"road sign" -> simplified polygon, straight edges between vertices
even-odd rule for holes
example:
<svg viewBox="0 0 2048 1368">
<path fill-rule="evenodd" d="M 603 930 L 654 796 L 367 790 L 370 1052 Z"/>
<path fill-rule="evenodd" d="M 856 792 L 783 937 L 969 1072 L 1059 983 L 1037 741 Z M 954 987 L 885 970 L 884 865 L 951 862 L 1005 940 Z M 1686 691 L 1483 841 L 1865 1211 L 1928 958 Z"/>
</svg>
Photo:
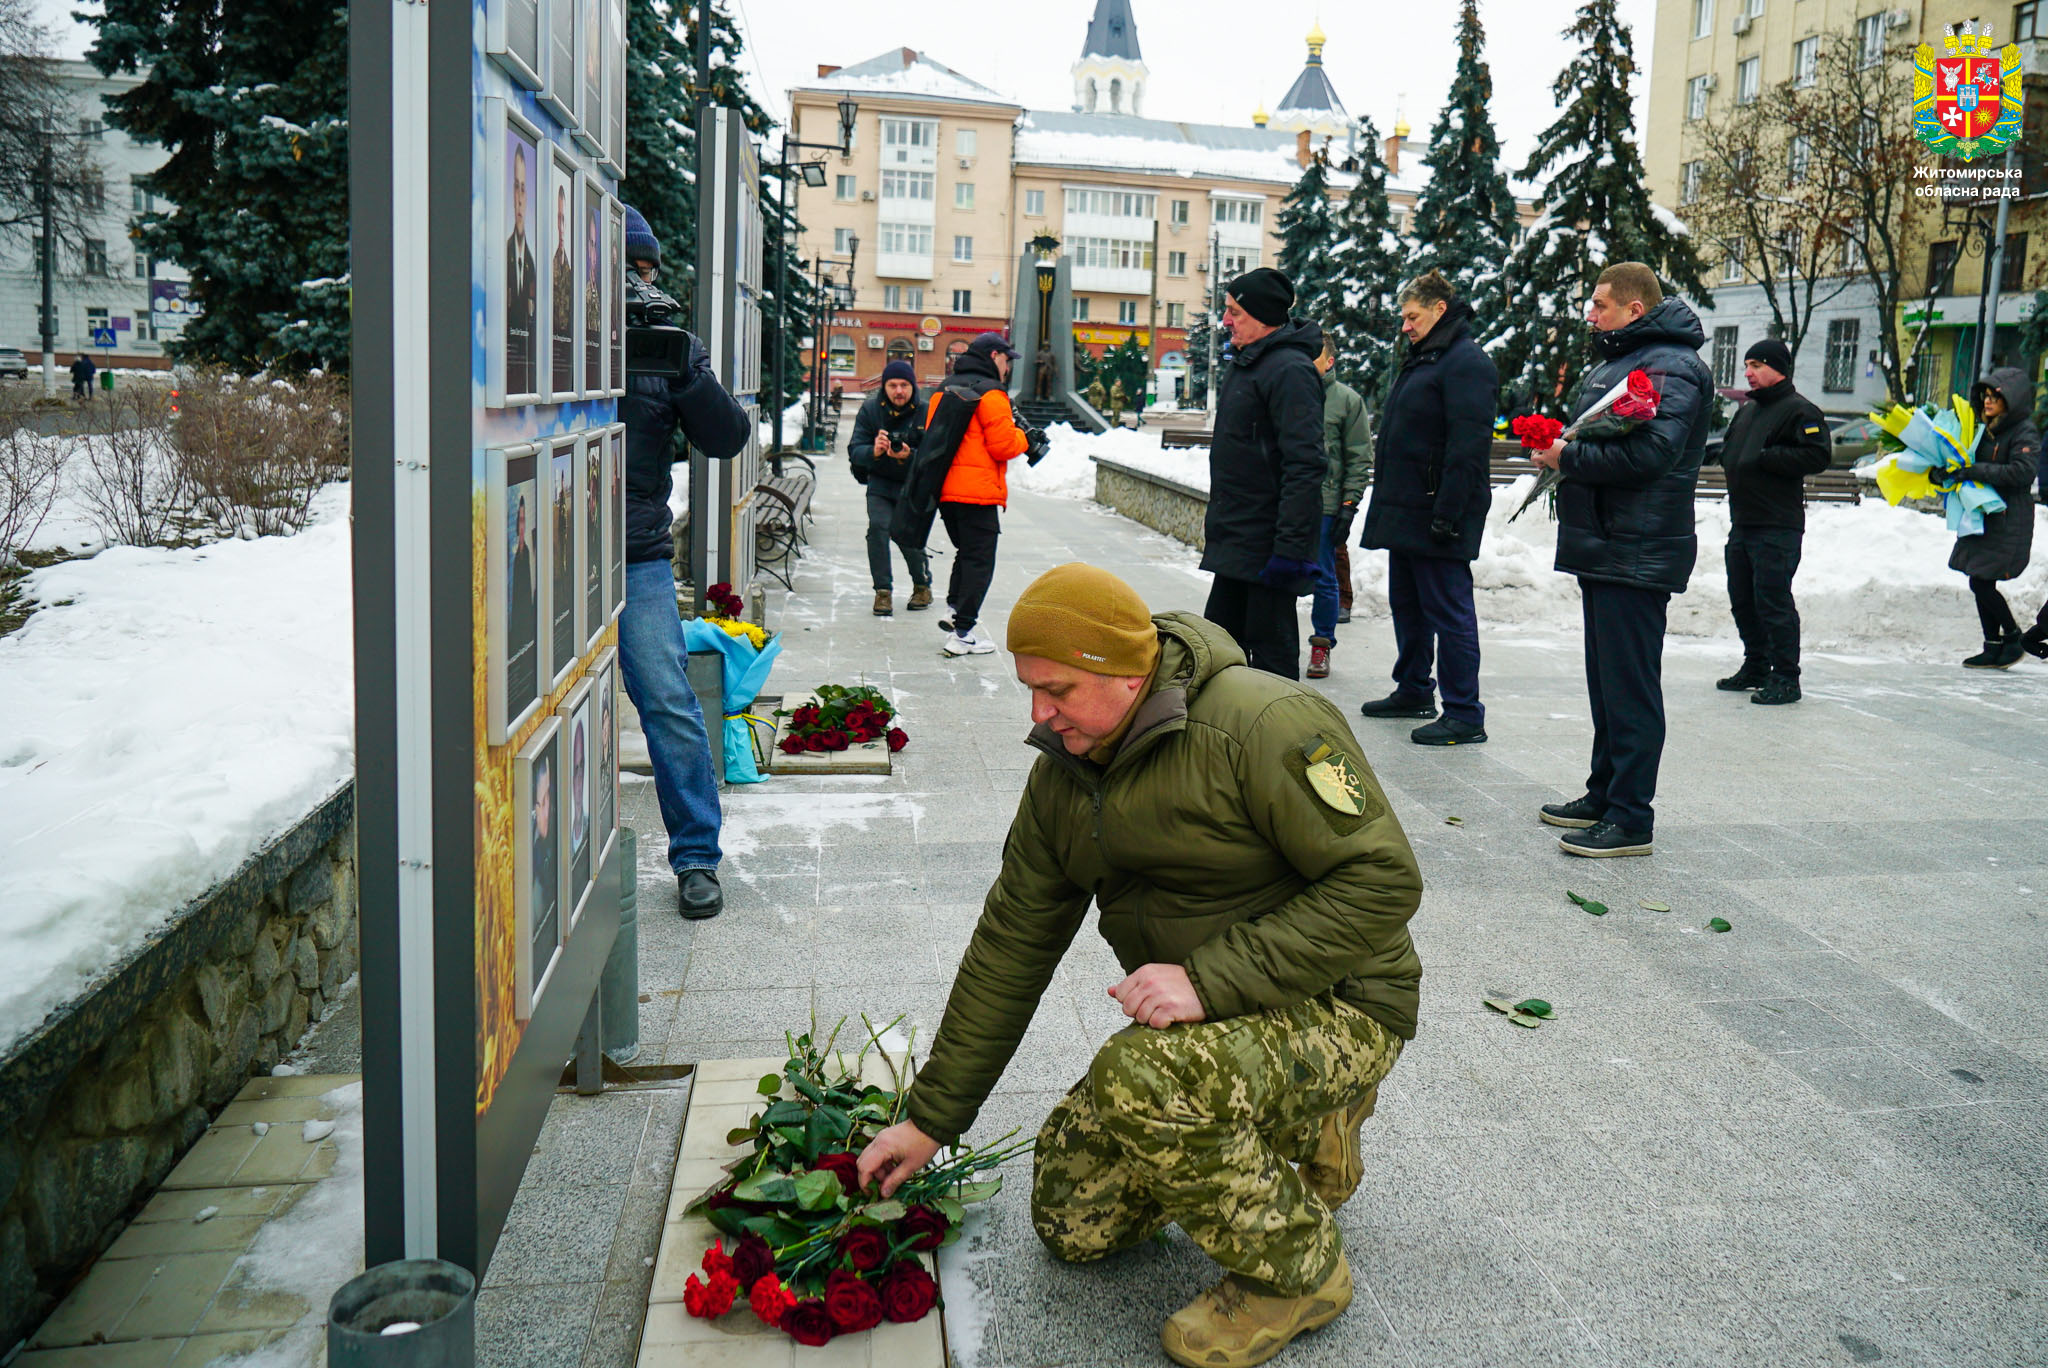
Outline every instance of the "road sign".
<svg viewBox="0 0 2048 1368">
<path fill-rule="evenodd" d="M 110 348 L 116 345 L 116 337 L 113 328 L 94 328 L 92 332 L 93 345 L 105 348 Z"/>
</svg>

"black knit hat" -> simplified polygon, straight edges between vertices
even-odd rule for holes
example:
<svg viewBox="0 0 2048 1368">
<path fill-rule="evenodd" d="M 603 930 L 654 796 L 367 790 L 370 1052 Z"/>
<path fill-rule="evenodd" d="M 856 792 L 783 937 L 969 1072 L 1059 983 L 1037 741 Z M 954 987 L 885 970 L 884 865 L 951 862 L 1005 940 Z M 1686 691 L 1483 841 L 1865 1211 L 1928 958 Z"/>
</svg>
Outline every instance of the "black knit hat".
<svg viewBox="0 0 2048 1368">
<path fill-rule="evenodd" d="M 1747 351 L 1744 359 L 1758 361 L 1768 366 L 1783 376 L 1790 377 L 1793 367 L 1792 356 L 1786 344 L 1777 338 L 1767 337 L 1753 344 Z"/>
<path fill-rule="evenodd" d="M 1228 283 L 1226 293 L 1237 301 L 1241 308 L 1259 322 L 1276 327 L 1287 321 L 1295 295 L 1294 287 L 1286 275 L 1273 268 L 1259 267 L 1244 273 Z"/>
</svg>

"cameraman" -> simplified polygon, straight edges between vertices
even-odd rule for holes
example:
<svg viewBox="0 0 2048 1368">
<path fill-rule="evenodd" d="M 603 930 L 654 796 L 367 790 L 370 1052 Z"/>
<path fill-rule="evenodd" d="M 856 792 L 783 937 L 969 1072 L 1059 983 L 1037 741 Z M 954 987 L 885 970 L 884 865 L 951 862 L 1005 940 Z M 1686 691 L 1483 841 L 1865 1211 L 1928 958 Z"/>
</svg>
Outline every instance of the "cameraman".
<svg viewBox="0 0 2048 1368">
<path fill-rule="evenodd" d="M 619 651 L 625 688 L 639 715 L 650 754 L 672 870 L 677 874 L 680 915 L 693 920 L 716 916 L 723 908 L 717 875 L 721 814 L 704 717 L 686 675 L 687 653 L 675 593 L 669 501 L 673 481 L 674 437 L 679 427 L 690 444 L 713 459 L 729 459 L 745 448 L 749 435 L 747 414 L 714 376 L 709 355 L 696 337 L 687 335 L 688 362 L 684 378 L 629 374 L 619 411 L 626 428 L 627 575 L 625 608 L 619 623 Z M 632 271 L 650 285 L 660 265 L 661 249 L 642 214 L 626 208 L 625 256 Z"/>
<path fill-rule="evenodd" d="M 893 584 L 890 529 L 908 475 L 909 458 L 923 431 L 923 416 L 911 363 L 898 359 L 887 363 L 880 387 L 869 395 L 858 412 L 848 450 L 850 469 L 855 479 L 867 487 L 867 548 L 875 595 L 873 615 L 893 615 Z M 907 607 L 914 612 L 931 607 L 929 555 L 923 546 L 899 543 L 914 586 Z"/>
</svg>

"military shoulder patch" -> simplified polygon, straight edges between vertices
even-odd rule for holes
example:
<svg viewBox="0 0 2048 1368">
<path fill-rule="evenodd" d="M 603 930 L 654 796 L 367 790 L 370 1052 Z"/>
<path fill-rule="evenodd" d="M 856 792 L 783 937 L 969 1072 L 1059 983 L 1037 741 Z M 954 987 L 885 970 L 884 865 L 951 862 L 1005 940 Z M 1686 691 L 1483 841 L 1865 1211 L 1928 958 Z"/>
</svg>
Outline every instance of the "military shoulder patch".
<svg viewBox="0 0 2048 1368">
<path fill-rule="evenodd" d="M 1813 436 L 1820 435 L 1822 430 L 1819 425 L 1806 427 L 1803 431 L 1804 435 Z"/>
<path fill-rule="evenodd" d="M 1303 745 L 1304 774 L 1317 798 L 1334 811 L 1350 816 L 1362 816 L 1366 810 L 1363 783 L 1346 756 L 1318 737 Z"/>
</svg>

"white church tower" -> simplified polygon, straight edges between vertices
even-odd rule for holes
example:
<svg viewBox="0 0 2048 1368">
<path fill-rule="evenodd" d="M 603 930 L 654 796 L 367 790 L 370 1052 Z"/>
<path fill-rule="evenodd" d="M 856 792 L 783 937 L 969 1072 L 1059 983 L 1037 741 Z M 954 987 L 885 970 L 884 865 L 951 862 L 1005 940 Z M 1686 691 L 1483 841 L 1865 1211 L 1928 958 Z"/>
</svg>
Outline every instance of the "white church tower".
<svg viewBox="0 0 2048 1368">
<path fill-rule="evenodd" d="M 1127 0 L 1099 0 L 1088 27 L 1081 55 L 1073 66 L 1075 112 L 1141 116 L 1144 85 L 1149 73 L 1141 57 L 1135 22 Z"/>
</svg>

